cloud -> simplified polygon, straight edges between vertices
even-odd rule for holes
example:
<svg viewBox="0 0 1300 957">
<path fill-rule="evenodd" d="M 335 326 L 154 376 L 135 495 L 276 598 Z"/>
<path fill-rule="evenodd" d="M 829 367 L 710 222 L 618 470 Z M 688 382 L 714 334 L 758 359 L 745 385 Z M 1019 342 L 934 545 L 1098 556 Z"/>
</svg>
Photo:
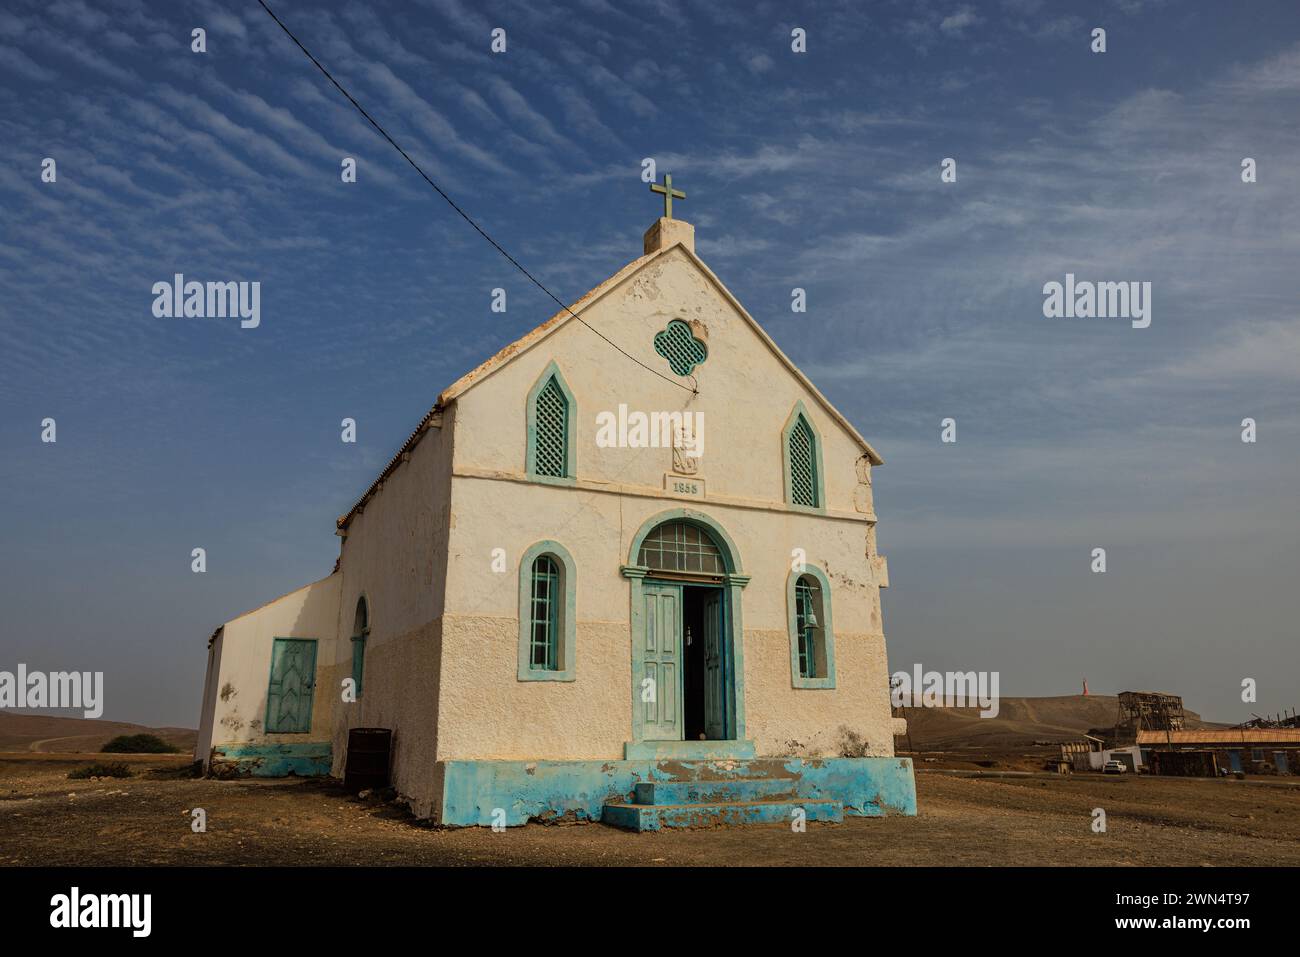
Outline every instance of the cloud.
<svg viewBox="0 0 1300 957">
<path fill-rule="evenodd" d="M 38 65 L 19 49 L 0 43 L 0 67 L 11 71 L 31 81 L 39 83 L 49 83 L 56 79 L 58 74 L 54 71 Z"/>
<path fill-rule="evenodd" d="M 968 27 L 980 22 L 973 9 L 968 6 L 962 6 L 953 13 L 943 18 L 939 24 L 940 31 L 950 35 L 959 35 Z"/>
</svg>

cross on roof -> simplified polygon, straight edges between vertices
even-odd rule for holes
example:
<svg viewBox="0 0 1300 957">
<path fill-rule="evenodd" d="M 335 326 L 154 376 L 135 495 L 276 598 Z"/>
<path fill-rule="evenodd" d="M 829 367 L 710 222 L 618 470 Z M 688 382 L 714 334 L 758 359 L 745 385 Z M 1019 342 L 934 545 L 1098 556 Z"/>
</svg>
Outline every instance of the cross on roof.
<svg viewBox="0 0 1300 957">
<path fill-rule="evenodd" d="M 674 198 L 685 200 L 686 196 L 684 192 L 673 188 L 671 173 L 666 173 L 664 179 L 664 184 L 650 183 L 650 190 L 664 195 L 665 210 L 664 217 L 672 220 L 672 202 Z"/>
</svg>

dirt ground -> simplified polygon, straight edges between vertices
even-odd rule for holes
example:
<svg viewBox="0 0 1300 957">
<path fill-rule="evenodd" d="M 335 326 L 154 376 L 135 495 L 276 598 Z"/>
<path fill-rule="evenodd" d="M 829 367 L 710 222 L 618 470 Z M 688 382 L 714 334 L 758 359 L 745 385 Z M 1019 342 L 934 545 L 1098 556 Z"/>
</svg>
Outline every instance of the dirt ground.
<svg viewBox="0 0 1300 957">
<path fill-rule="evenodd" d="M 399 806 L 352 798 L 333 783 L 295 779 L 222 781 L 187 777 L 183 757 L 128 756 L 135 775 L 125 779 L 68 780 L 67 771 L 89 761 L 123 756 L 0 754 L 0 865 L 384 865 L 920 865 L 1300 865 L 1300 787 L 1275 782 L 1088 775 L 972 778 L 930 770 L 917 773 L 919 817 L 852 818 L 842 825 L 810 825 L 804 834 L 783 825 L 632 834 L 598 824 L 491 829 L 434 829 L 411 820 Z M 207 810 L 207 833 L 191 832 L 191 808 Z M 1107 813 L 1107 832 L 1092 833 L 1092 810 L 1099 807 Z"/>
</svg>

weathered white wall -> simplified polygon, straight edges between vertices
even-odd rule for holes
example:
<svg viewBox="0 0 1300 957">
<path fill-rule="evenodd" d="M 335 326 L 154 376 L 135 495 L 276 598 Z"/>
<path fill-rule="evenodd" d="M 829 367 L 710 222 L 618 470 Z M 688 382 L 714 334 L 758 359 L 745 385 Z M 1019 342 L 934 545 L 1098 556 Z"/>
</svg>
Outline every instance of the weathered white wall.
<svg viewBox="0 0 1300 957">
<path fill-rule="evenodd" d="M 223 635 L 219 628 L 212 637 L 207 650 L 207 662 L 204 687 L 194 754 L 195 760 L 202 762 L 206 771 L 211 754 L 212 738 L 219 678 Z"/>
<path fill-rule="evenodd" d="M 212 721 L 211 745 L 317 741 L 329 740 L 334 700 L 318 683 L 322 667 L 337 658 L 337 629 L 340 577 L 337 573 L 281 597 L 222 625 L 221 646 Z M 317 684 L 314 693 L 311 733 L 265 733 L 264 728 L 273 642 L 275 638 L 317 639 Z"/>
<path fill-rule="evenodd" d="M 685 506 L 711 515 L 735 541 L 743 571 L 753 579 L 743 593 L 746 730 L 762 754 L 839 754 L 846 729 L 868 742 L 869 755 L 892 755 L 892 731 L 877 576 L 869 554 L 873 516 L 861 447 L 760 339 L 702 271 L 679 248 L 646 265 L 584 311 L 583 318 L 651 367 L 673 375 L 653 347 L 653 338 L 673 317 L 700 321 L 707 327 L 709 359 L 695 370 L 701 392 L 695 396 L 632 365 L 579 323 L 571 322 L 489 375 L 456 400 L 452 505 L 438 749 L 438 758 L 617 758 L 631 735 L 630 584 L 618 573 L 641 522 L 664 510 Z M 525 548 L 542 539 L 556 539 L 572 553 L 577 565 L 577 680 L 573 683 L 517 681 L 518 561 Z M 663 490 L 671 449 L 603 449 L 596 446 L 596 416 L 624 402 L 631 410 L 704 412 L 705 446 L 699 474 L 706 486 L 705 500 L 677 498 Z M 831 577 L 838 681 L 834 691 L 792 688 L 786 612 L 786 582 L 793 548 L 799 548 Z M 527 393 L 552 360 L 557 362 L 577 402 L 577 485 L 561 488 L 525 480 Z M 784 504 L 782 432 L 796 400 L 801 400 L 820 432 L 827 514 L 810 516 Z M 503 548 L 509 558 L 504 575 L 491 570 L 492 549 Z"/>
<path fill-rule="evenodd" d="M 348 732 L 353 727 L 381 727 L 393 730 L 392 785 L 411 800 L 418 814 L 427 814 L 434 796 L 433 766 L 437 744 L 436 706 L 438 695 L 450 477 L 450 414 L 441 428 L 430 427 L 410 453 L 410 458 L 388 477 L 383 487 L 351 521 L 343 542 L 339 570 L 342 583 L 337 625 L 340 654 L 334 668 L 320 676 L 320 691 L 337 701 L 332 731 L 335 775 L 343 774 Z M 369 606 L 370 633 L 366 648 L 363 693 L 355 703 L 342 702 L 341 680 L 351 676 L 352 636 L 357 600 L 364 593 Z"/>
</svg>

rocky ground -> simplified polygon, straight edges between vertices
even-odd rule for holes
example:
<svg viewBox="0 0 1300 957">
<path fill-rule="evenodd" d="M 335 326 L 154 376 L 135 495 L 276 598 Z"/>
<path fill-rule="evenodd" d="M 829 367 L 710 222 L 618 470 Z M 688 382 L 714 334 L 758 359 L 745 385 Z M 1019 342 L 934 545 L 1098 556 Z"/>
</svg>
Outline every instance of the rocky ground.
<svg viewBox="0 0 1300 957">
<path fill-rule="evenodd" d="M 189 777 L 184 757 L 128 756 L 132 777 L 68 780 L 70 769 L 123 756 L 0 754 L 0 864 L 9 865 L 375 865 L 890 865 L 1300 865 L 1300 788 L 1275 780 L 1217 780 L 1098 775 L 1002 777 L 963 777 L 929 768 L 917 774 L 920 814 L 916 818 L 850 819 L 843 825 L 809 825 L 805 834 L 781 825 L 636 835 L 601 825 L 528 826 L 495 833 L 488 829 L 436 829 L 411 820 L 399 805 L 347 796 L 336 784 L 295 779 L 222 781 Z M 193 808 L 206 810 L 207 833 L 191 831 Z M 1092 832 L 1095 808 L 1106 811 L 1106 833 Z"/>
</svg>

